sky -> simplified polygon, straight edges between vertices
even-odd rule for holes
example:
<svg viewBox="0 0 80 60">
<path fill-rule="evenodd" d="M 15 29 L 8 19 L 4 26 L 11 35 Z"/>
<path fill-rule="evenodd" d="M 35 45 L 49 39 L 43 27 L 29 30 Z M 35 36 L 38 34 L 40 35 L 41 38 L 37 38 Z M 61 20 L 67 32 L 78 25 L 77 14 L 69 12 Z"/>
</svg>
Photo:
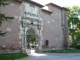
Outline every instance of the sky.
<svg viewBox="0 0 80 60">
<path fill-rule="evenodd" d="M 69 6 L 70 7 L 74 5 L 76 5 L 80 7 L 80 3 L 79 0 L 32 0 L 39 3 L 43 5 L 44 5 L 51 2 L 58 5 L 62 7 Z"/>
</svg>

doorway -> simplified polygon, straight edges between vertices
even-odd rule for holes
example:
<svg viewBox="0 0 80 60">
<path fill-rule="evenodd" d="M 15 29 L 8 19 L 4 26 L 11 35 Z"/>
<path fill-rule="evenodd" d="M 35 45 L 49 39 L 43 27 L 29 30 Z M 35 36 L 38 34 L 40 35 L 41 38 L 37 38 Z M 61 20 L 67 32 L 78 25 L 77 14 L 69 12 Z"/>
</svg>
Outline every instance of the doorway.
<svg viewBox="0 0 80 60">
<path fill-rule="evenodd" d="M 36 46 L 36 36 L 34 35 L 27 35 L 27 48 L 35 48 Z"/>
<path fill-rule="evenodd" d="M 36 33 L 34 29 L 30 28 L 32 29 L 28 29 L 26 35 L 27 33 L 26 39 L 27 37 L 26 42 L 27 46 L 26 44 L 27 49 L 27 53 L 31 53 L 31 52 L 33 49 L 35 53 L 37 41 L 36 43 L 37 40 L 36 37 Z"/>
</svg>

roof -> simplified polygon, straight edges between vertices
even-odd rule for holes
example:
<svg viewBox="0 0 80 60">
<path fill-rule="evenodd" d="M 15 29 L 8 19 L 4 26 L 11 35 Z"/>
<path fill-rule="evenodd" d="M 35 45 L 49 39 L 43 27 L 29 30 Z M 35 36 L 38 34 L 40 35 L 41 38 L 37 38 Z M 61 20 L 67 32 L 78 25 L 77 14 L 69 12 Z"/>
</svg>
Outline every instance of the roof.
<svg viewBox="0 0 80 60">
<path fill-rule="evenodd" d="M 52 13 L 51 11 L 44 9 L 40 9 L 47 12 Z"/>
<path fill-rule="evenodd" d="M 47 6 L 44 7 L 40 9 L 43 10 L 47 12 L 52 13 L 48 8 Z"/>
<path fill-rule="evenodd" d="M 55 6 L 62 9 L 69 10 L 67 8 L 63 7 L 60 6 L 51 2 L 47 4 L 46 5 L 46 6 L 51 5 Z"/>
<path fill-rule="evenodd" d="M 43 5 L 38 3 L 31 0 L 18 0 L 16 1 L 23 2 L 24 1 L 35 5 L 41 8 L 44 7 L 46 7 Z M 62 9 L 69 10 L 67 8 L 63 7 L 62 7 L 51 2 L 45 5 L 48 6 L 48 5 L 52 5 Z M 41 9 L 47 11 L 48 12 L 52 12 L 47 10 L 45 10 L 47 9 Z"/>
<path fill-rule="evenodd" d="M 24 1 L 35 5 L 40 7 L 44 7 L 45 6 L 38 3 L 31 0 L 16 0 L 22 2 Z"/>
<path fill-rule="evenodd" d="M 61 8 L 64 9 L 68 11 L 70 9 L 68 9 L 64 7 Z"/>
</svg>

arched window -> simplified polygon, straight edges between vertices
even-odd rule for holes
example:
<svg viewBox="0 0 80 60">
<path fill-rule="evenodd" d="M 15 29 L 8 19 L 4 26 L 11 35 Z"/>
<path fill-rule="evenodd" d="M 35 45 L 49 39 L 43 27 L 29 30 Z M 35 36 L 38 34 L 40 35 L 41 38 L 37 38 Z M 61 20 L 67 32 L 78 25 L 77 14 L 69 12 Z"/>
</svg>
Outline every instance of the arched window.
<svg viewBox="0 0 80 60">
<path fill-rule="evenodd" d="M 27 35 L 35 35 L 35 31 L 32 29 L 28 29 L 27 31 Z"/>
</svg>

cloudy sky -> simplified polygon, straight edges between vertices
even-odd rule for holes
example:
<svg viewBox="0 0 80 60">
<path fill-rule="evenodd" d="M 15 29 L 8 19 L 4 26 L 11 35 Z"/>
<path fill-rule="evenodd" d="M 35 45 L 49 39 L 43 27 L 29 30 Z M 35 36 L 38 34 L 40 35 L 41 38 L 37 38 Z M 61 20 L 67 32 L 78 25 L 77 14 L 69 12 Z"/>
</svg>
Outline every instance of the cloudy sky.
<svg viewBox="0 0 80 60">
<path fill-rule="evenodd" d="M 80 4 L 79 0 L 32 0 L 44 5 L 50 2 L 54 2 L 53 3 L 63 7 L 68 6 L 72 7 L 70 6 L 76 5 L 80 6 Z"/>
</svg>

